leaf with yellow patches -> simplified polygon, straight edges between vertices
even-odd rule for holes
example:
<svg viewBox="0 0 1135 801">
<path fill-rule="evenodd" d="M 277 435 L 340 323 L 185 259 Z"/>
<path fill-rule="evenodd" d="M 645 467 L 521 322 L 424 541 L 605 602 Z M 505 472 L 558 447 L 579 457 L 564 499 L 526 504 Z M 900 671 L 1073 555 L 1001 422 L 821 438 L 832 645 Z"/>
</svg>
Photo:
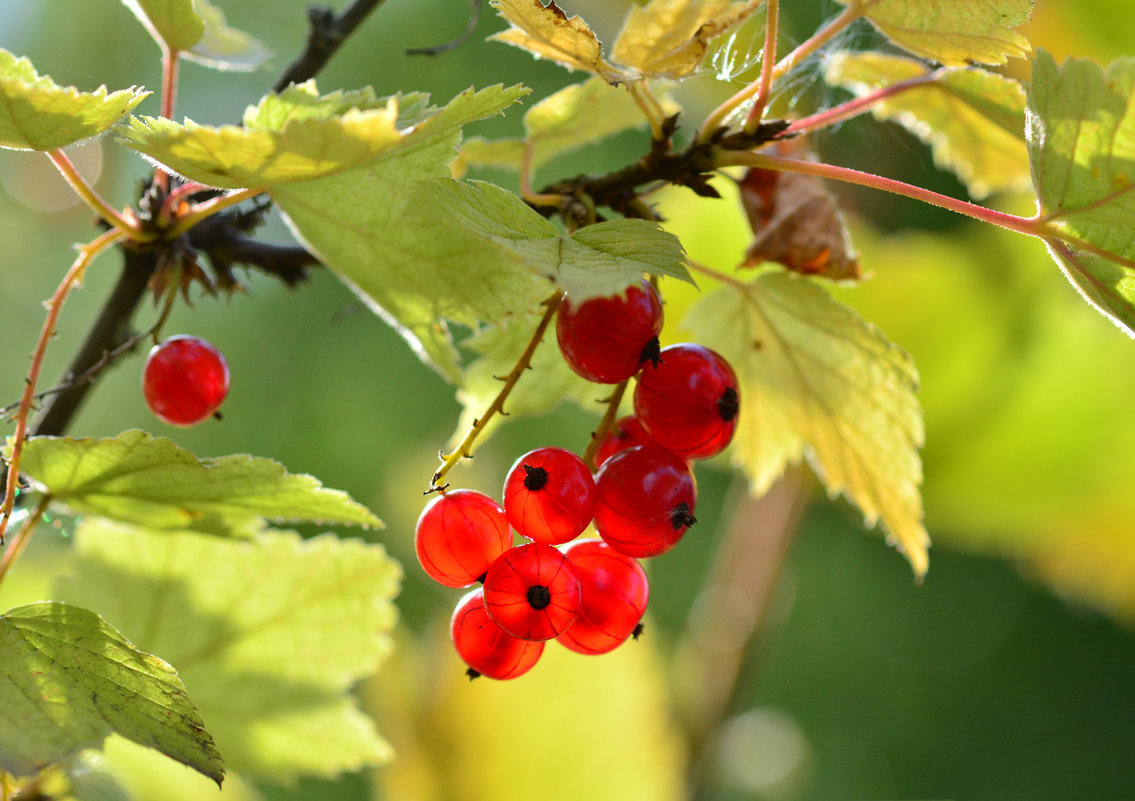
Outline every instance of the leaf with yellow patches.
<svg viewBox="0 0 1135 801">
<path fill-rule="evenodd" d="M 489 40 L 503 42 L 529 51 L 537 57 L 551 60 L 571 70 L 582 70 L 598 74 L 609 83 L 616 84 L 626 79 L 626 75 L 603 59 L 601 43 L 584 20 L 577 15 L 569 17 L 553 0 L 546 6 L 538 0 L 491 0 L 490 4 L 513 26 L 507 30 L 493 36 Z"/>
</svg>

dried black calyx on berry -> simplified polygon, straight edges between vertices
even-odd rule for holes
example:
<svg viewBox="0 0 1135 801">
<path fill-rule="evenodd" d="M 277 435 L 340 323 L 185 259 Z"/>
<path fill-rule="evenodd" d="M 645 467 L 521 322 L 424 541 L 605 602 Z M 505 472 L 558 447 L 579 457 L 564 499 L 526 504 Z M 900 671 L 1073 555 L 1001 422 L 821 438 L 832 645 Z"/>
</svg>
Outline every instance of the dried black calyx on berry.
<svg viewBox="0 0 1135 801">
<path fill-rule="evenodd" d="M 523 484 L 526 489 L 530 491 L 537 491 L 542 489 L 546 486 L 548 479 L 547 471 L 541 467 L 534 467 L 526 463 L 522 465 L 525 475 Z"/>
<path fill-rule="evenodd" d="M 471 681 L 483 675 L 483 674 L 471 667 L 464 672 L 469 678 L 470 682 Z"/>
<path fill-rule="evenodd" d="M 739 411 L 739 397 L 736 389 L 728 386 L 717 401 L 717 407 L 719 415 L 724 422 L 730 422 L 735 418 Z"/>
<path fill-rule="evenodd" d="M 660 355 L 661 350 L 659 340 L 656 336 L 651 338 L 643 348 L 640 354 L 639 363 L 640 366 L 649 361 L 656 370 L 662 361 Z"/>
<path fill-rule="evenodd" d="M 644 623 L 640 623 L 636 624 L 635 628 L 632 630 L 631 637 L 636 641 L 641 637 L 645 629 Z"/>
<path fill-rule="evenodd" d="M 545 608 L 550 604 L 551 598 L 551 594 L 549 588 L 543 585 L 534 585 L 528 588 L 526 595 L 526 600 L 533 609 L 537 610 L 541 610 Z"/>
<path fill-rule="evenodd" d="M 693 516 L 692 511 L 687 503 L 681 502 L 673 511 L 671 515 L 672 526 L 675 531 L 691 526 L 697 522 L 697 519 Z"/>
</svg>

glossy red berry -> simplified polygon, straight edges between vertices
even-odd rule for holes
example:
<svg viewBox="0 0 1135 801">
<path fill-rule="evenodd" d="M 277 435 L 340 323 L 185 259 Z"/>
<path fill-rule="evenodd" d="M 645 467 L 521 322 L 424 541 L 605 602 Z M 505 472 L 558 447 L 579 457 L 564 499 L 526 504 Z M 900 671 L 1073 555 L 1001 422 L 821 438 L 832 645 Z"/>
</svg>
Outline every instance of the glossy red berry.
<svg viewBox="0 0 1135 801">
<path fill-rule="evenodd" d="M 623 554 L 637 558 L 657 556 L 673 547 L 696 520 L 693 515 L 696 502 L 696 488 L 693 476 L 685 460 L 657 445 L 650 444 L 631 448 L 617 453 L 605 462 L 596 475 L 598 499 L 594 525 L 604 541 Z"/>
<path fill-rule="evenodd" d="M 645 611 L 649 597 L 649 586 L 646 574 L 637 560 L 618 552 L 601 540 L 585 539 L 568 544 L 563 550 L 580 577 L 583 594 L 579 617 L 571 627 L 557 638 L 558 642 L 574 651 L 585 654 L 599 654 L 611 651 L 635 632 Z"/>
<path fill-rule="evenodd" d="M 482 588 L 477 588 L 464 596 L 457 606 L 451 619 L 450 634 L 459 655 L 469 668 L 470 678 L 482 675 L 496 679 L 509 679 L 518 677 L 533 667 L 543 652 L 546 643 L 517 638 L 503 631 L 489 616 L 484 605 Z"/>
<path fill-rule="evenodd" d="M 557 548 L 540 543 L 529 543 L 506 551 L 489 569 L 484 582 L 485 606 L 490 616 L 503 630 L 516 637 L 534 640 L 552 639 L 567 630 L 576 620 L 581 602 L 581 583 L 571 564 Z"/>
<path fill-rule="evenodd" d="M 663 326 L 663 309 L 658 293 L 648 281 L 641 280 L 639 284 L 629 287 L 623 296 L 592 298 L 575 305 L 570 296 L 564 298 L 557 314 L 557 339 L 565 360 L 576 373 L 588 380 L 599 383 L 619 383 L 634 375 L 645 363 L 655 361 L 659 351 L 658 336 Z"/>
<path fill-rule="evenodd" d="M 627 415 L 617 419 L 605 436 L 596 453 L 595 461 L 597 466 L 601 466 L 605 461 L 616 453 L 634 446 L 653 443 L 653 441 L 642 426 L 637 417 L 633 415 Z"/>
<path fill-rule="evenodd" d="M 731 366 L 717 353 L 700 345 L 680 344 L 662 349 L 658 367 L 646 370 L 639 376 L 634 395 L 635 414 L 651 438 L 661 446 L 685 458 L 692 459 L 707 458 L 723 450 L 731 440 L 737 426 L 740 400 L 737 378 Z"/>
<path fill-rule="evenodd" d="M 579 456 L 561 448 L 546 447 L 531 451 L 518 459 L 508 473 L 504 486 L 504 507 L 509 523 L 522 536 L 534 541 L 552 545 L 568 542 L 583 532 L 592 521 L 596 500 L 595 485 L 591 474 Z"/>
<path fill-rule="evenodd" d="M 512 535 L 503 510 L 493 499 L 479 492 L 464 489 L 445 493 L 434 498 L 421 513 L 415 529 L 415 550 L 420 564 L 428 575 L 443 585 L 458 588 L 468 586 L 483 578 L 491 564 L 512 545 Z"/>
<path fill-rule="evenodd" d="M 151 349 L 144 366 L 143 377 L 144 396 L 151 411 L 164 422 L 178 426 L 189 426 L 200 422 L 214 414 L 224 401 L 229 389 L 230 375 L 226 361 L 218 350 L 205 340 L 193 336 L 180 335 L 168 338 Z"/>
</svg>

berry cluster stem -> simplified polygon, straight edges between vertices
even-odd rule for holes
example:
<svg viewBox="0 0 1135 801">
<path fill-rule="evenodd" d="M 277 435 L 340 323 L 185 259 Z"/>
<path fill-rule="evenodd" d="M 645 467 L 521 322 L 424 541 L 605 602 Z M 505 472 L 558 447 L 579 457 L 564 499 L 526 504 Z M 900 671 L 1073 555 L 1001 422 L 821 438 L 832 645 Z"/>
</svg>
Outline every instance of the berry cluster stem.
<svg viewBox="0 0 1135 801">
<path fill-rule="evenodd" d="M 596 469 L 595 458 L 601 445 L 617 416 L 621 403 L 629 384 L 629 379 L 617 385 L 611 395 L 603 401 L 607 407 L 596 431 L 592 433 L 587 447 L 582 457 L 583 461 L 588 468 L 594 471 Z"/>
<path fill-rule="evenodd" d="M 444 489 L 443 481 L 448 472 L 463 458 L 472 458 L 472 446 L 493 415 L 502 412 L 505 402 L 521 376 L 530 365 L 532 357 L 535 352 L 563 299 L 563 291 L 558 291 L 542 302 L 545 311 L 528 344 L 511 371 L 504 379 L 504 383 L 500 391 L 483 415 L 476 419 L 463 440 L 451 453 L 441 455 L 442 464 L 432 477 L 427 494 Z"/>
<path fill-rule="evenodd" d="M 108 247 L 126 238 L 121 231 L 111 230 L 89 243 L 80 247 L 79 255 L 55 291 L 47 306 L 48 312 L 33 353 L 31 362 L 19 408 L 16 415 L 16 430 L 12 440 L 4 498 L 0 508 L 0 543 L 4 542 L 4 534 L 14 509 L 15 495 L 19 479 L 19 465 L 26 436 L 29 418 L 35 396 L 35 389 L 47 346 L 53 335 L 60 311 L 71 289 L 80 282 L 87 267 L 96 256 Z"/>
</svg>

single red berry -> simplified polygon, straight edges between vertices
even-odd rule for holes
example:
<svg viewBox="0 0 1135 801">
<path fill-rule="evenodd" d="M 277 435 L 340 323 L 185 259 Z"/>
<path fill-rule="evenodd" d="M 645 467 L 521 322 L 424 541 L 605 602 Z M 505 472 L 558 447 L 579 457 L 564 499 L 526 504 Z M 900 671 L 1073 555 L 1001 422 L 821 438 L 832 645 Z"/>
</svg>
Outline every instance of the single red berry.
<svg viewBox="0 0 1135 801">
<path fill-rule="evenodd" d="M 579 617 L 571 627 L 557 638 L 560 643 L 574 651 L 585 654 L 599 654 L 611 651 L 634 633 L 645 611 L 649 597 L 649 586 L 646 574 L 637 560 L 618 552 L 602 540 L 582 539 L 569 544 L 562 549 L 580 577 L 583 594 Z"/>
<path fill-rule="evenodd" d="M 469 668 L 468 672 L 471 678 L 482 675 L 495 679 L 509 679 L 518 677 L 533 667 L 543 652 L 545 645 L 544 641 L 533 641 L 517 638 L 503 631 L 489 616 L 484 605 L 482 588 L 476 588 L 464 596 L 458 604 L 451 619 L 450 630 L 452 640 L 459 655 Z"/>
<path fill-rule="evenodd" d="M 729 444 L 737 427 L 740 398 L 737 378 L 731 366 L 716 352 L 698 345 L 678 343 L 661 350 L 661 364 L 655 369 L 644 370 L 638 379 L 634 395 L 635 413 L 651 438 L 661 446 L 687 459 L 701 459 L 717 454 Z"/>
<path fill-rule="evenodd" d="M 513 636 L 533 640 L 545 640 L 554 638 L 570 627 L 577 618 L 581 600 L 580 581 L 571 564 L 557 548 L 540 543 L 530 543 L 507 550 L 489 569 L 484 582 L 485 606 L 490 616 L 500 627 Z"/>
<path fill-rule="evenodd" d="M 565 360 L 575 372 L 589 381 L 612 384 L 619 383 L 631 377 L 647 362 L 657 362 L 659 349 L 658 336 L 663 326 L 663 310 L 659 294 L 649 282 L 640 279 L 639 284 L 628 287 L 624 296 L 592 298 L 576 305 L 569 296 L 564 298 L 557 314 L 557 339 Z"/>
<path fill-rule="evenodd" d="M 483 578 L 490 565 L 512 545 L 512 535 L 503 510 L 491 497 L 472 490 L 462 489 L 436 496 L 423 510 L 415 527 L 415 550 L 421 566 L 430 577 L 446 586 L 458 588 L 468 586 Z"/>
<path fill-rule="evenodd" d="M 189 426 L 200 422 L 216 412 L 227 396 L 230 380 L 229 368 L 221 353 L 207 341 L 196 337 L 180 335 L 168 338 L 151 349 L 144 366 L 143 377 L 144 396 L 151 411 L 164 422 L 178 426 Z"/>
<path fill-rule="evenodd" d="M 504 486 L 504 507 L 509 523 L 522 536 L 534 541 L 552 545 L 568 542 L 583 532 L 592 521 L 596 500 L 594 479 L 580 457 L 566 449 L 547 447 L 531 451 L 518 459 L 508 473 Z"/>
<path fill-rule="evenodd" d="M 639 445 L 649 444 L 653 442 L 636 416 L 632 415 L 626 415 L 616 420 L 613 426 L 609 429 L 596 453 L 595 461 L 597 466 L 601 466 L 606 460 L 618 452 Z"/>
<path fill-rule="evenodd" d="M 596 476 L 598 500 L 594 525 L 604 541 L 623 554 L 637 558 L 657 556 L 673 547 L 696 520 L 693 514 L 696 502 L 696 487 L 693 476 L 686 461 L 658 445 L 648 444 L 627 449 L 615 454 L 603 464 Z"/>
</svg>

